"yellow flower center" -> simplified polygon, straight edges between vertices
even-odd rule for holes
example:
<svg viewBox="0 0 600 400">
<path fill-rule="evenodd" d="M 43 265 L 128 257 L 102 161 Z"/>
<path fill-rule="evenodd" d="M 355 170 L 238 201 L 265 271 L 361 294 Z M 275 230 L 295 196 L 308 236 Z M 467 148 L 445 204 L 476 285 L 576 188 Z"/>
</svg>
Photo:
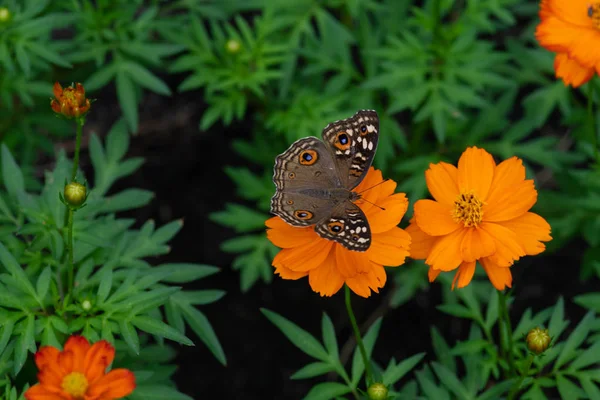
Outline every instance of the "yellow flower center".
<svg viewBox="0 0 600 400">
<path fill-rule="evenodd" d="M 483 214 L 482 208 L 484 204 L 474 193 L 463 193 L 458 196 L 454 203 L 454 208 L 452 215 L 454 221 L 463 223 L 465 227 L 476 227 L 482 222 Z"/>
<path fill-rule="evenodd" d="M 72 372 L 64 377 L 61 386 L 63 390 L 78 400 L 83 399 L 88 387 L 88 381 L 86 377 L 83 373 L 77 372 Z"/>
<path fill-rule="evenodd" d="M 600 29 L 600 3 L 595 3 L 593 4 L 588 6 L 588 15 L 592 20 L 593 24 L 595 28 Z"/>
</svg>

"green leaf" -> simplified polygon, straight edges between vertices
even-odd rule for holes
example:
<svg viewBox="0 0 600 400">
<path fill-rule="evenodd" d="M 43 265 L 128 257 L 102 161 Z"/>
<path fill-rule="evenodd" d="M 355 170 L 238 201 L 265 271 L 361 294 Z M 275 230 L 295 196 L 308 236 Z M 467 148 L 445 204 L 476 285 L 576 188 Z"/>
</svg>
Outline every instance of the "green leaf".
<svg viewBox="0 0 600 400">
<path fill-rule="evenodd" d="M 129 147 L 130 140 L 127 128 L 126 122 L 124 119 L 120 119 L 115 123 L 114 123 L 106 137 L 106 157 L 107 161 L 115 163 L 115 164 L 124 157 Z"/>
<path fill-rule="evenodd" d="M 110 63 L 112 64 L 105 65 L 99 68 L 88 77 L 84 84 L 86 91 L 94 91 L 102 88 L 112 81 L 116 74 L 118 67 L 116 63 Z"/>
<path fill-rule="evenodd" d="M 455 316 L 461 318 L 475 319 L 475 316 L 471 310 L 460 304 L 442 304 L 435 307 L 439 310 L 450 315 Z"/>
<path fill-rule="evenodd" d="M 339 396 L 341 396 L 352 391 L 349 387 L 343 384 L 335 382 L 324 382 L 316 385 L 312 387 L 308 394 L 302 400 L 327 400 L 334 399 Z"/>
<path fill-rule="evenodd" d="M 1 242 L 0 245 L 0 262 L 6 269 L 15 279 L 20 289 L 29 294 L 32 298 L 36 298 L 37 294 L 27 275 L 12 255 L 4 246 Z"/>
<path fill-rule="evenodd" d="M 297 347 L 302 351 L 310 356 L 319 360 L 326 361 L 328 360 L 328 355 L 324 347 L 310 334 L 295 324 L 276 313 L 264 308 L 260 308 L 261 312 L 275 325 L 279 328 L 286 337 Z"/>
<path fill-rule="evenodd" d="M 181 309 L 186 321 L 188 324 L 196 334 L 208 348 L 221 364 L 226 365 L 226 358 L 220 343 L 210 323 L 204 314 L 194 307 L 188 306 L 181 306 Z"/>
<path fill-rule="evenodd" d="M 450 400 L 450 396 L 448 392 L 443 388 L 436 385 L 432 377 L 429 376 L 430 374 L 423 371 L 417 371 L 415 374 L 420 385 L 427 399 L 446 400 Z"/>
<path fill-rule="evenodd" d="M 451 371 L 456 372 L 456 363 L 452 354 L 449 346 L 442 335 L 440 333 L 435 327 L 431 327 L 431 335 L 433 348 L 438 360 L 447 368 Z"/>
<path fill-rule="evenodd" d="M 186 395 L 171 387 L 161 385 L 141 384 L 136 387 L 133 393 L 128 396 L 129 399 L 134 400 L 195 400 L 191 397 Z"/>
<path fill-rule="evenodd" d="M 576 356 L 576 349 L 582 344 L 589 332 L 594 319 L 594 311 L 589 311 L 573 331 L 567 340 L 553 367 L 553 371 L 557 371 L 564 364 Z"/>
<path fill-rule="evenodd" d="M 52 270 L 50 266 L 47 266 L 42 272 L 38 278 L 36 285 L 36 291 L 39 299 L 42 300 L 45 298 L 48 291 L 52 275 Z"/>
<path fill-rule="evenodd" d="M 5 186 L 10 196 L 15 197 L 25 192 L 23 175 L 19 167 L 12 156 L 6 145 L 3 142 L 2 147 L 2 175 Z"/>
<path fill-rule="evenodd" d="M 573 301 L 577 304 L 583 307 L 593 311 L 600 314 L 600 293 L 588 293 L 580 295 L 574 297 Z"/>
<path fill-rule="evenodd" d="M 201 279 L 219 272 L 220 268 L 212 266 L 199 264 L 179 263 L 167 263 L 154 268 L 157 269 L 165 269 L 170 271 L 170 274 L 162 280 L 163 282 L 174 283 L 182 283 L 189 282 Z"/>
<path fill-rule="evenodd" d="M 153 74 L 146 68 L 138 63 L 130 62 L 125 62 L 121 64 L 122 70 L 127 71 L 132 80 L 139 84 L 139 85 L 159 94 L 170 96 L 171 92 L 170 88 L 161 80 Z"/>
<path fill-rule="evenodd" d="M 51 50 L 48 46 L 44 46 L 33 42 L 27 42 L 27 47 L 34 53 L 41 58 L 46 60 L 59 66 L 71 69 L 72 65 L 57 53 Z"/>
<path fill-rule="evenodd" d="M 558 390 L 562 399 L 576 400 L 581 398 L 583 399 L 587 398 L 586 394 L 576 385 L 573 382 L 566 378 L 561 374 L 556 374 L 556 381 Z"/>
<path fill-rule="evenodd" d="M 135 86 L 126 72 L 120 66 L 116 76 L 116 81 L 117 95 L 121 108 L 130 130 L 133 133 L 137 133 L 138 127 L 138 106 Z"/>
<path fill-rule="evenodd" d="M 466 388 L 457 377 L 454 373 L 441 364 L 437 362 L 432 362 L 432 366 L 436 374 L 447 389 L 448 388 L 451 392 L 453 392 L 458 398 L 466 400 L 474 398 L 473 397 Z"/>
<path fill-rule="evenodd" d="M 154 335 L 178 342 L 188 346 L 194 346 L 194 343 L 188 338 L 172 327 L 157 319 L 145 316 L 136 316 L 130 320 L 137 328 Z"/>
<path fill-rule="evenodd" d="M 424 357 L 427 354 L 423 352 L 424 353 L 419 353 L 405 359 L 401 362 L 395 366 L 386 370 L 383 375 L 382 381 L 384 385 L 388 386 L 393 385 L 415 367 Z"/>
<path fill-rule="evenodd" d="M 568 321 L 564 321 L 564 301 L 561 295 L 555 306 L 554 310 L 550 319 L 548 327 L 550 336 L 554 338 L 558 338 L 563 331 L 568 325 Z"/>
<path fill-rule="evenodd" d="M 97 295 L 96 299 L 98 304 L 101 305 L 105 302 L 109 294 L 112 287 L 113 277 L 113 272 L 111 266 L 106 266 L 101 273 L 101 277 L 100 282 L 98 286 Z"/>
<path fill-rule="evenodd" d="M 568 370 L 576 371 L 587 367 L 593 364 L 600 363 L 600 341 L 596 341 L 592 346 L 587 349 L 583 350 L 579 355 L 569 366 Z"/>
<path fill-rule="evenodd" d="M 381 326 L 382 318 L 380 317 L 373 323 L 363 338 L 363 342 L 368 359 L 371 355 Z M 351 369 L 351 379 L 352 385 L 356 386 L 358 383 L 365 369 L 364 361 L 362 355 L 357 345 L 354 352 Z"/>
<path fill-rule="evenodd" d="M 119 321 L 120 333 L 124 340 L 132 351 L 138 356 L 140 352 L 140 344 L 138 335 L 134 327 L 130 321 L 122 320 Z"/>
<path fill-rule="evenodd" d="M 323 342 L 327 351 L 332 358 L 335 359 L 339 358 L 338 347 L 335 331 L 333 324 L 331 320 L 326 313 L 323 313 L 322 320 L 322 326 Z"/>
<path fill-rule="evenodd" d="M 265 228 L 265 222 L 269 217 L 266 215 L 251 208 L 237 204 L 227 203 L 224 211 L 216 212 L 210 214 L 209 218 L 213 221 L 233 229 L 238 233 L 251 231 Z"/>
<path fill-rule="evenodd" d="M 296 372 L 289 378 L 292 379 L 305 379 L 312 378 L 317 376 L 324 375 L 330 372 L 334 371 L 334 367 L 330 363 L 320 362 L 314 362 L 307 365 Z"/>
<path fill-rule="evenodd" d="M 123 191 L 112 196 L 105 198 L 103 202 L 98 205 L 97 212 L 102 213 L 110 213 L 128 210 L 138 208 L 142 206 L 147 205 L 154 196 L 154 195 L 151 191 L 139 189 L 131 188 Z"/>
</svg>

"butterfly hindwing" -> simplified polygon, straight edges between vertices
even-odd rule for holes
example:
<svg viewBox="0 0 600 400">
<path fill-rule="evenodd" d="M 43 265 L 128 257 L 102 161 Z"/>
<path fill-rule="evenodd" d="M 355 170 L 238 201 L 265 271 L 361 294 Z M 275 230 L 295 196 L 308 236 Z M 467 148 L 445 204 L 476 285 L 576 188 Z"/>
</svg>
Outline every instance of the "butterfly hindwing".
<svg viewBox="0 0 600 400">
<path fill-rule="evenodd" d="M 359 251 L 365 251 L 370 247 L 371 239 L 371 231 L 366 217 L 360 208 L 349 200 L 339 204 L 331 210 L 331 214 L 317 223 L 314 230 L 322 237 L 339 243 L 350 250 Z"/>
<path fill-rule="evenodd" d="M 362 181 L 372 163 L 377 148 L 379 133 L 379 119 L 377 113 L 373 110 L 360 110 L 353 117 L 331 123 L 325 127 L 322 133 L 323 140 L 330 149 L 343 186 L 348 189 L 353 189 Z"/>
</svg>

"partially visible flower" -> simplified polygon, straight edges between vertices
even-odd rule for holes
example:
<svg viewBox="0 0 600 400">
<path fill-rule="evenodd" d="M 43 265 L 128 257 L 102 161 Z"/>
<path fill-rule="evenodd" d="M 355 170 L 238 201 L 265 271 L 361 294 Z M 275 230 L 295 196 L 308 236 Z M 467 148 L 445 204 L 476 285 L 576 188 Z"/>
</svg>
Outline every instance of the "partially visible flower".
<svg viewBox="0 0 600 400">
<path fill-rule="evenodd" d="M 75 86 L 69 86 L 63 89 L 61 85 L 57 82 L 54 83 L 53 91 L 55 98 L 51 100 L 51 106 L 53 111 L 69 119 L 82 117 L 88 112 L 91 106 L 90 100 L 86 98 L 84 87 L 80 83 L 76 83 Z"/>
<path fill-rule="evenodd" d="M 383 266 L 400 266 L 408 255 L 411 239 L 405 231 L 397 226 L 407 209 L 408 201 L 404 193 L 394 193 L 396 183 L 390 180 L 383 182 L 382 172 L 371 167 L 364 179 L 354 190 L 359 193 L 367 189 L 362 196 L 365 201 L 358 200 L 356 203 L 366 215 L 372 234 L 372 240 L 369 249 L 364 252 L 352 251 L 335 242 L 320 237 L 314 230 L 314 226 L 302 227 L 294 227 L 286 223 L 279 217 L 273 217 L 266 221 L 267 236 L 271 242 L 282 249 L 275 257 L 272 264 L 275 268 L 275 273 L 286 279 L 296 280 L 308 276 L 311 289 L 323 296 L 331 296 L 340 290 L 344 283 L 357 294 L 363 297 L 369 297 L 372 291 L 376 292 L 385 285 L 387 277 Z"/>
<path fill-rule="evenodd" d="M 72 182 L 65 185 L 64 192 L 64 199 L 67 204 L 73 208 L 77 208 L 82 205 L 85 201 L 87 197 L 86 191 L 86 187 L 82 184 L 76 182 Z"/>
<path fill-rule="evenodd" d="M 551 338 L 548 332 L 548 329 L 534 328 L 529 331 L 526 338 L 526 343 L 529 350 L 538 355 L 545 351 L 549 347 L 551 340 Z"/>
<path fill-rule="evenodd" d="M 591 2 L 587 0 L 542 0 L 539 14 L 541 21 L 536 30 L 535 35 L 539 43 L 547 49 L 556 53 L 554 68 L 557 77 L 563 79 L 565 85 L 571 85 L 577 87 L 589 81 L 595 73 L 600 73 L 600 52 L 595 50 L 600 39 L 600 2 Z"/>
<path fill-rule="evenodd" d="M 429 281 L 434 281 L 441 271 L 457 270 L 452 286 L 461 288 L 469 284 L 474 274 L 477 260 L 484 269 L 495 288 L 501 290 L 512 285 L 512 275 L 509 267 L 522 256 L 539 254 L 545 250 L 544 242 L 551 240 L 549 224 L 540 216 L 529 211 L 538 198 L 533 181 L 525 179 L 525 169 L 520 159 L 513 157 L 497 165 L 491 155 L 483 149 L 471 147 L 462 154 L 457 167 L 443 162 L 432 164 L 425 174 L 428 189 L 435 200 L 418 200 L 414 206 L 414 216 L 407 230 L 412 237 L 411 258 L 424 259 L 429 266 Z"/>
<path fill-rule="evenodd" d="M 226 43 L 226 48 L 228 52 L 233 54 L 238 53 L 241 47 L 240 42 L 234 39 L 229 39 Z"/>
<path fill-rule="evenodd" d="M 377 382 L 370 385 L 367 390 L 367 393 L 369 397 L 369 400 L 384 400 L 388 399 L 388 388 L 382 383 Z"/>
<path fill-rule="evenodd" d="M 5 7 L 0 7 L 0 24 L 4 23 L 9 21 L 11 17 L 11 14 L 9 9 Z"/>
<path fill-rule="evenodd" d="M 38 377 L 39 383 L 28 389 L 25 394 L 26 400 L 112 400 L 122 398 L 132 393 L 136 386 L 134 373 L 126 369 L 114 369 L 107 373 L 104 373 L 114 359 L 115 351 L 114 347 L 104 340 L 99 341 L 91 345 L 83 336 L 71 336 L 67 341 L 62 352 L 51 346 L 44 346 L 35 354 L 35 361 L 39 370 Z"/>
</svg>

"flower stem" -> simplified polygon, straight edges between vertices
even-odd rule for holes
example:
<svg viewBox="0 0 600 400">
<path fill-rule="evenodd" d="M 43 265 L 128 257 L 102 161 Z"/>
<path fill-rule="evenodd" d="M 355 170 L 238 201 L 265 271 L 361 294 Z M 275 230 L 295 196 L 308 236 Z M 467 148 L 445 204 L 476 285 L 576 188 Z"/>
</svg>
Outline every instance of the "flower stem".
<svg viewBox="0 0 600 400">
<path fill-rule="evenodd" d="M 357 324 L 355 316 L 352 309 L 351 303 L 351 299 L 350 288 L 345 284 L 345 301 L 347 310 L 349 317 L 359 349 L 363 359 L 367 380 L 367 386 L 374 382 L 369 358 L 368 358 L 366 350 L 363 343 L 359 328 Z"/>
<path fill-rule="evenodd" d="M 589 121 L 591 127 L 592 135 L 592 141 L 594 148 L 594 153 L 596 161 L 600 167 L 600 153 L 598 144 L 597 123 L 597 113 L 593 109 L 594 97 L 595 89 L 594 80 L 590 80 L 589 84 L 588 101 L 587 108 Z"/>
<path fill-rule="evenodd" d="M 508 310 L 506 298 L 507 296 L 504 291 L 498 291 L 499 301 L 499 318 L 502 323 L 500 327 L 500 345 L 502 349 L 502 334 L 504 330 L 507 336 L 507 346 L 508 362 L 511 376 L 514 376 L 516 372 L 514 360 L 513 355 L 513 348 L 512 327 Z"/>
<path fill-rule="evenodd" d="M 75 152 L 73 160 L 73 164 L 71 177 L 71 181 L 75 181 L 76 176 L 79 165 L 79 156 L 81 144 L 82 133 L 82 129 L 85 122 L 84 118 L 78 118 L 74 121 L 76 121 L 77 130 L 76 131 L 76 141 Z"/>
<path fill-rule="evenodd" d="M 74 210 L 69 207 L 67 213 L 68 211 L 68 223 L 67 221 L 68 229 L 68 235 L 66 247 L 66 251 L 68 255 L 68 290 L 69 294 L 73 289 L 74 283 L 74 274 L 73 251 L 73 218 Z"/>
<path fill-rule="evenodd" d="M 526 366 L 524 370 L 523 370 L 519 379 L 511 389 L 509 393 L 507 398 L 508 400 L 512 400 L 518 391 L 521 385 L 525 378 L 529 375 L 529 371 L 533 362 L 534 358 L 534 354 L 530 354 L 528 357 Z"/>
</svg>

